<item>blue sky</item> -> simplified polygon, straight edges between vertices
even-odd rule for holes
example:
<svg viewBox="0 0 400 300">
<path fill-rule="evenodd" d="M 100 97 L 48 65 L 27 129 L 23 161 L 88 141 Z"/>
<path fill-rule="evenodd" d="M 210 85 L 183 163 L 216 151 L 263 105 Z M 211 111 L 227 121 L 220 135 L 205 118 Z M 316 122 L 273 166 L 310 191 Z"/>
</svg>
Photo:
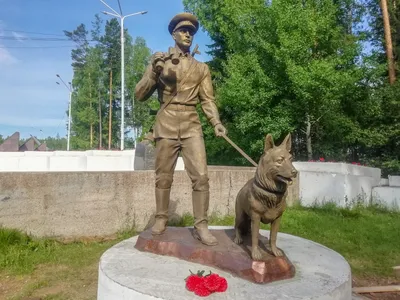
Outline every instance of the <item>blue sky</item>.
<svg viewBox="0 0 400 300">
<path fill-rule="evenodd" d="M 38 41 L 37 38 L 63 37 L 63 30 L 73 30 L 82 22 L 90 29 L 95 14 L 108 9 L 98 0 L 0 0 L 0 135 L 9 136 L 16 131 L 20 132 L 22 139 L 32 135 L 42 138 L 59 135 L 66 136 L 66 125 L 67 117 L 65 113 L 68 107 L 68 91 L 65 86 L 56 84 L 57 79 L 56 74 L 60 74 L 65 82 L 71 81 L 72 75 L 70 52 L 73 47 L 73 43 L 68 41 Z M 182 0 L 120 0 L 124 14 L 147 10 L 148 14 L 130 17 L 125 20 L 125 27 L 133 37 L 141 36 L 145 38 L 148 45 L 153 51 L 164 51 L 174 43 L 167 29 L 169 21 L 174 15 L 183 11 Z M 204 61 L 210 58 L 204 53 L 211 41 L 206 33 L 200 29 L 193 42 L 199 44 L 201 55 L 196 56 L 198 60 Z M 106 0 L 108 4 L 118 11 L 118 0 Z M 100 14 L 104 20 L 109 19 L 107 15 Z M 56 34 L 54 35 L 40 35 L 35 33 Z"/>
</svg>

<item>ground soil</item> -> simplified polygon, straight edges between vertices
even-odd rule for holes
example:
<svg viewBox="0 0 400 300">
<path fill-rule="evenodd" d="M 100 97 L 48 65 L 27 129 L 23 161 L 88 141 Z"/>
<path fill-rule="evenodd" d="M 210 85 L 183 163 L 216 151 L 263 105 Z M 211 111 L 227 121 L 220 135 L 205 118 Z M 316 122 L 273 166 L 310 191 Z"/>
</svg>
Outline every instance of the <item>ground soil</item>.
<svg viewBox="0 0 400 300">
<path fill-rule="evenodd" d="M 379 286 L 396 285 L 400 285 L 400 280 L 393 277 L 394 278 L 381 278 L 377 277 L 361 278 L 354 276 L 353 277 L 353 287 L 364 287 Z M 400 292 L 395 292 L 397 293 L 373 293 L 359 294 L 362 296 L 366 298 L 366 299 L 387 300 L 399 300 L 400 298 Z"/>
</svg>

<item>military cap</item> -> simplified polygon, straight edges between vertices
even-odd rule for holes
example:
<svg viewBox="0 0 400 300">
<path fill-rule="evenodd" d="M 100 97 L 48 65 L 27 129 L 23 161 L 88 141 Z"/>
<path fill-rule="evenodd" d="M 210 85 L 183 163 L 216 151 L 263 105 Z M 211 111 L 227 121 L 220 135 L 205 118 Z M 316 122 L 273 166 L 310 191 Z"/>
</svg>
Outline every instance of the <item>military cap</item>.
<svg viewBox="0 0 400 300">
<path fill-rule="evenodd" d="M 197 19 L 194 15 L 184 12 L 186 13 L 180 13 L 173 17 L 169 24 L 168 29 L 171 35 L 177 29 L 181 27 L 192 27 L 195 34 L 198 31 L 199 27 L 199 23 Z"/>
</svg>

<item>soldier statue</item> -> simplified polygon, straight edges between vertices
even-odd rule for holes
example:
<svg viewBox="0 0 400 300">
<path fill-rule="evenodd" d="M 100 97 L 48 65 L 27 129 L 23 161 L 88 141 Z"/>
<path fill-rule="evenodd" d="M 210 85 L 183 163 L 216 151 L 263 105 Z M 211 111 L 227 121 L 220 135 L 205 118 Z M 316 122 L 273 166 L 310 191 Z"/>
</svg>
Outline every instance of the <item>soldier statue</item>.
<svg viewBox="0 0 400 300">
<path fill-rule="evenodd" d="M 188 175 L 192 183 L 192 200 L 194 220 L 194 236 L 206 245 L 217 245 L 217 240 L 208 229 L 209 187 L 209 181 L 205 147 L 200 119 L 196 110 L 196 105 L 200 103 L 203 111 L 214 128 L 216 136 L 226 135 L 226 129 L 221 123 L 215 100 L 210 71 L 208 65 L 198 61 L 191 55 L 190 50 L 194 36 L 199 28 L 199 23 L 196 17 L 189 13 L 181 13 L 172 18 L 167 28 L 175 41 L 175 46 L 169 48 L 168 52 L 156 52 L 152 57 L 151 62 L 135 89 L 135 96 L 138 101 L 146 101 L 157 89 L 160 105 L 152 132 L 156 147 L 155 170 L 155 188 L 156 208 L 155 223 L 152 228 L 152 234 L 157 235 L 163 234 L 166 229 L 168 218 L 168 210 L 174 171 L 179 154 L 181 153 Z"/>
</svg>

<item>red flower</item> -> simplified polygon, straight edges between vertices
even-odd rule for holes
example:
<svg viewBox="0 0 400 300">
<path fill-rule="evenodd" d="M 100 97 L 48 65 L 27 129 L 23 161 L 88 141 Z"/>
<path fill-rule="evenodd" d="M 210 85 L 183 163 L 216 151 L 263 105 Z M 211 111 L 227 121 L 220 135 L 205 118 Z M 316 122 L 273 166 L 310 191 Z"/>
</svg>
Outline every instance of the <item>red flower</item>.
<svg viewBox="0 0 400 300">
<path fill-rule="evenodd" d="M 195 294 L 202 297 L 209 296 L 212 292 L 205 286 L 204 281 L 205 280 L 201 280 L 200 284 L 199 284 L 195 287 L 194 292 Z"/>
<path fill-rule="evenodd" d="M 191 274 L 186 280 L 186 288 L 190 291 L 195 291 L 196 287 L 202 283 L 204 278 L 197 275 Z"/>
<path fill-rule="evenodd" d="M 225 278 L 221 277 L 220 278 L 220 284 L 217 290 L 215 291 L 218 292 L 225 292 L 227 289 L 227 280 Z"/>
<path fill-rule="evenodd" d="M 324 162 L 326 160 L 322 157 L 318 159 L 320 160 L 318 161 Z"/>
<path fill-rule="evenodd" d="M 204 278 L 204 284 L 209 290 L 213 292 L 219 290 L 224 279 L 226 281 L 223 277 L 221 277 L 217 274 L 214 273 Z"/>
<path fill-rule="evenodd" d="M 192 274 L 185 279 L 186 283 L 186 287 L 188 290 L 193 292 L 197 295 L 203 297 L 208 296 L 215 292 L 225 292 L 227 289 L 227 280 L 217 274 L 213 273 L 203 276 L 204 271 L 199 271 L 195 274 L 191 273 Z"/>
</svg>

